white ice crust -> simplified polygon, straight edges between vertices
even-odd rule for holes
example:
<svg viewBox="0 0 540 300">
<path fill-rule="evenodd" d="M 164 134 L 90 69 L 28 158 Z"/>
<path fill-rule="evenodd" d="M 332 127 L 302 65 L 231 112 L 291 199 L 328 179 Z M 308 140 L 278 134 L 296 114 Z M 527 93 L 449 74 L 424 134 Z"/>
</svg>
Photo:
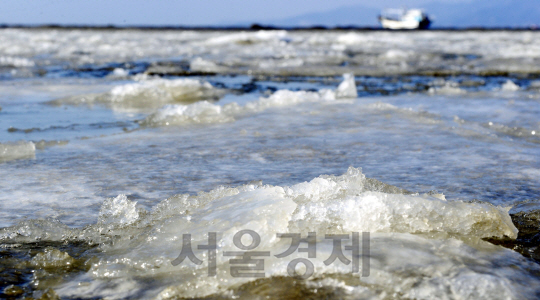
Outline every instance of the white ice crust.
<svg viewBox="0 0 540 300">
<path fill-rule="evenodd" d="M 326 89 L 321 90 L 317 92 L 280 90 L 268 97 L 263 97 L 256 101 L 249 102 L 243 106 L 234 102 L 223 105 L 215 104 L 206 101 L 202 101 L 188 105 L 174 104 L 165 106 L 155 113 L 147 117 L 142 124 L 149 126 L 162 126 L 201 123 L 205 124 L 230 122 L 247 115 L 258 113 L 268 109 L 298 105 L 305 103 L 315 103 L 330 102 L 342 99 L 353 99 L 357 97 L 356 87 L 353 74 L 343 74 L 344 79 L 340 84 L 335 91 Z"/>
<path fill-rule="evenodd" d="M 297 252 L 283 260 L 272 255 L 287 250 L 287 241 L 277 237 L 277 233 L 300 233 L 305 237 L 309 231 L 317 234 L 317 258 L 311 259 L 319 279 L 335 273 L 349 274 L 351 266 L 340 263 L 327 265 L 323 262 L 332 252 L 332 242 L 324 238 L 326 234 L 350 234 L 354 232 L 371 232 L 371 276 L 361 279 L 364 287 L 329 278 L 307 282 L 314 285 L 342 287 L 350 292 L 351 297 L 359 297 L 375 293 L 380 289 L 422 299 L 449 292 L 456 297 L 470 298 L 478 293 L 482 297 L 503 295 L 510 298 L 527 293 L 527 289 L 518 292 L 510 282 L 518 278 L 526 284 L 531 280 L 521 273 L 521 268 L 528 266 L 517 253 L 483 242 L 480 238 L 494 236 L 516 238 L 517 230 L 512 223 L 507 209 L 486 203 L 472 203 L 444 200 L 444 196 L 433 197 L 429 195 L 390 193 L 391 186 L 375 181 L 368 182 L 361 170 L 352 167 L 341 176 L 323 175 L 312 180 L 286 187 L 252 184 L 231 188 L 222 187 L 195 195 L 176 195 L 161 202 L 150 211 L 145 211 L 124 195 L 109 199 L 102 204 L 97 224 L 81 229 L 70 229 L 57 222 L 45 221 L 23 222 L 15 227 L 4 229 L 0 239 L 5 241 L 58 240 L 73 239 L 99 243 L 103 254 L 91 267 L 89 272 L 59 287 L 56 292 L 62 297 L 77 297 L 88 295 L 113 299 L 146 294 L 144 298 L 169 299 L 176 297 L 197 297 L 225 291 L 253 279 L 231 277 L 227 257 L 217 255 L 217 277 L 206 277 L 207 264 L 196 265 L 187 261 L 177 266 L 170 264 L 180 253 L 183 234 L 191 234 L 192 246 L 197 257 L 206 260 L 205 251 L 197 249 L 197 245 L 208 245 L 207 232 L 218 232 L 217 252 L 238 251 L 233 242 L 234 235 L 241 230 L 254 230 L 260 237 L 260 244 L 256 250 L 273 252 L 271 256 L 265 258 L 265 272 L 267 276 L 286 276 L 288 262 L 304 255 Z M 142 291 L 137 278 L 154 278 L 156 283 L 151 291 Z M 498 267 L 496 272 L 486 273 L 478 270 L 492 270 L 501 260 L 510 262 Z M 51 254 L 58 258 L 54 263 L 61 264 L 66 259 L 62 253 Z M 414 270 L 420 273 L 402 276 L 401 269 Z M 468 260 L 468 264 L 456 265 L 455 260 Z M 420 284 L 409 285 L 410 279 Z M 78 282 L 90 282 L 82 285 Z"/>
</svg>

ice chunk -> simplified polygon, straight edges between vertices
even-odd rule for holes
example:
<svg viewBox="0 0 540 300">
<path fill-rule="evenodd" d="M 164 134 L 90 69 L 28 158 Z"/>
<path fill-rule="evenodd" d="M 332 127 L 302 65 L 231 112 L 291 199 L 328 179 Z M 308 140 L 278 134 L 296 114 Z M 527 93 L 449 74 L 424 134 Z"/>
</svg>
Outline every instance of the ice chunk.
<svg viewBox="0 0 540 300">
<path fill-rule="evenodd" d="M 349 234 L 353 232 L 371 232 L 372 274 L 368 279 L 370 284 L 400 290 L 413 298 L 428 294 L 445 293 L 448 287 L 459 288 L 464 286 L 466 278 L 481 280 L 489 290 L 491 284 L 508 284 L 508 277 L 487 275 L 484 271 L 471 268 L 471 264 L 485 265 L 498 264 L 502 261 L 496 254 L 516 258 L 519 254 L 484 242 L 479 238 L 506 235 L 513 238 L 517 235 L 506 209 L 483 203 L 467 203 L 459 201 L 448 201 L 428 195 L 404 195 L 402 190 L 379 183 L 370 182 L 360 170 L 352 167 L 342 176 L 323 175 L 308 182 L 300 183 L 290 187 L 249 185 L 232 188 L 221 187 L 206 193 L 195 195 L 179 195 L 163 201 L 146 218 L 152 218 L 136 231 L 131 227 L 117 228 L 115 243 L 109 246 L 106 257 L 93 265 L 89 272 L 95 284 L 84 286 L 74 284 L 64 286 L 62 293 L 74 295 L 93 293 L 103 295 L 97 282 L 125 282 L 137 277 L 156 276 L 176 276 L 182 283 L 172 285 L 156 280 L 157 299 L 169 299 L 178 296 L 195 297 L 230 289 L 252 280 L 248 278 L 234 278 L 230 276 L 229 258 L 221 255 L 216 256 L 216 276 L 206 276 L 207 267 L 205 263 L 198 265 L 186 261 L 175 267 L 170 262 L 179 255 L 184 234 L 191 234 L 191 246 L 196 256 L 203 260 L 206 252 L 199 249 L 198 245 L 208 245 L 208 232 L 218 232 L 217 251 L 238 250 L 233 237 L 241 230 L 251 229 L 261 237 L 258 249 L 282 254 L 289 242 L 277 237 L 277 233 L 298 233 L 317 232 L 317 257 L 309 260 L 314 264 L 317 274 L 348 274 L 352 268 L 344 264 L 325 265 L 324 261 L 332 252 L 332 243 L 323 237 L 327 234 Z M 265 258 L 265 272 L 266 276 L 287 276 L 287 263 L 306 254 L 294 253 L 283 261 L 272 255 Z M 121 195 L 105 204 L 114 206 L 118 216 L 130 215 L 129 211 L 134 212 L 134 205 Z M 408 279 L 420 280 L 421 284 L 413 285 L 400 281 L 404 269 Z M 515 269 L 515 261 L 507 261 L 504 272 L 514 270 L 517 274 L 524 274 Z M 456 266 L 455 262 L 466 258 L 470 259 L 467 264 Z M 466 288 L 457 295 L 468 295 L 474 292 Z M 134 281 L 132 290 L 141 290 Z M 464 236 L 463 241 L 450 236 Z M 437 280 L 444 281 L 444 286 L 440 287 Z M 393 191 L 393 195 L 380 190 Z"/>
<path fill-rule="evenodd" d="M 355 80 L 354 75 L 350 73 L 343 74 L 344 79 L 340 84 L 335 92 L 336 96 L 336 98 L 357 98 L 358 96 L 356 88 Z"/>
<path fill-rule="evenodd" d="M 53 219 L 47 219 L 45 220 L 24 220 L 14 226 L 0 229 L 0 242 L 30 242 L 30 243 L 38 241 L 60 241 L 68 239 L 73 236 L 74 230 L 69 228 L 57 220 Z"/>
<path fill-rule="evenodd" d="M 520 89 L 520 87 L 511 80 L 509 79 L 501 86 L 501 90 L 504 91 L 519 91 Z"/>
<path fill-rule="evenodd" d="M 259 112 L 270 108 L 283 107 L 295 105 L 302 103 L 309 102 L 317 102 L 336 99 L 333 92 L 327 93 L 326 89 L 319 92 L 293 91 L 285 90 L 279 90 L 267 98 L 261 98 L 259 101 L 247 103 L 245 107 L 247 111 Z"/>
<path fill-rule="evenodd" d="M 479 237 L 506 236 L 513 238 L 517 238 L 517 229 L 513 224 L 508 213 L 508 209 L 499 207 L 486 203 L 467 203 L 459 201 L 448 201 L 428 195 L 419 196 L 395 194 L 370 191 L 371 185 L 366 185 L 366 179 L 359 169 L 351 168 L 342 176 L 321 176 L 310 181 L 295 185 L 286 190 L 288 195 L 292 197 L 299 205 L 293 218 L 293 222 L 297 222 L 296 227 L 303 232 L 314 231 L 323 232 L 327 230 L 361 231 L 378 232 L 399 232 L 418 233 L 441 232 L 475 236 Z"/>
<path fill-rule="evenodd" d="M 226 68 L 219 66 L 215 63 L 211 61 L 202 59 L 201 57 L 196 57 L 190 64 L 190 70 L 193 72 L 199 72 L 214 73 L 223 72 Z"/>
<path fill-rule="evenodd" d="M 17 142 L 0 143 L 0 162 L 4 162 L 19 159 L 26 159 L 35 157 L 35 150 L 36 148 L 33 142 L 25 141 L 19 141 Z"/>
<path fill-rule="evenodd" d="M 471 203 L 444 200 L 442 195 L 414 195 L 395 187 L 367 178 L 359 169 L 350 167 L 344 175 L 322 175 L 312 180 L 287 187 L 253 184 L 236 187 L 221 187 L 194 195 L 178 195 L 162 201 L 149 214 L 137 209 L 135 202 L 122 195 L 103 202 L 97 223 L 82 229 L 70 229 L 58 222 L 50 221 L 26 221 L 16 226 L 0 230 L 0 242 L 22 242 L 76 240 L 85 238 L 99 244 L 101 251 L 88 272 L 63 284 L 58 291 L 61 296 L 76 298 L 82 295 L 121 297 L 128 291 L 138 299 L 144 294 L 169 299 L 177 296 L 194 297 L 231 290 L 252 280 L 248 278 L 234 278 L 230 276 L 229 258 L 219 254 L 216 259 L 217 276 L 207 276 L 207 264 L 196 265 L 186 260 L 180 265 L 172 265 L 171 261 L 178 256 L 182 247 L 183 234 L 191 234 L 192 248 L 199 259 L 207 262 L 207 251 L 199 250 L 198 245 L 208 245 L 208 232 L 218 232 L 217 246 L 219 253 L 238 250 L 233 237 L 241 230 L 254 230 L 261 237 L 257 251 L 271 251 L 272 255 L 265 257 L 265 273 L 267 277 L 286 276 L 288 263 L 293 259 L 305 257 L 305 253 L 296 252 L 285 259 L 279 259 L 275 255 L 286 250 L 291 241 L 278 237 L 277 233 L 305 233 L 315 231 L 317 236 L 317 257 L 311 259 L 318 277 L 309 281 L 316 285 L 339 284 L 346 287 L 353 296 L 363 286 L 356 286 L 354 280 L 348 283 L 330 282 L 323 283 L 316 278 L 340 279 L 351 272 L 351 266 L 339 263 L 327 265 L 323 262 L 333 253 L 332 241 L 325 238 L 326 234 L 349 234 L 353 232 L 370 232 L 371 262 L 371 276 L 366 279 L 373 291 L 387 288 L 391 292 L 397 291 L 413 298 L 423 298 L 429 294 L 444 295 L 451 289 L 467 298 L 476 292 L 465 282 L 479 280 L 483 293 L 493 293 L 500 286 L 506 287 L 517 276 L 526 276 L 526 260 L 517 253 L 482 241 L 481 237 L 504 236 L 515 237 L 516 233 L 506 209 L 483 203 Z M 30 264 L 37 268 L 64 268 L 72 265 L 75 260 L 63 251 L 47 248 L 31 260 Z M 151 291 L 140 280 L 152 280 Z M 468 262 L 456 265 L 455 261 Z M 419 284 L 410 284 L 411 280 Z"/>
<path fill-rule="evenodd" d="M 122 68 L 115 68 L 108 76 L 108 77 L 113 78 L 127 78 L 129 75 L 129 71 Z"/>
<path fill-rule="evenodd" d="M 234 121 L 234 116 L 223 110 L 222 106 L 217 105 L 204 101 L 199 102 L 188 105 L 168 105 L 164 107 L 157 112 L 147 117 L 141 124 L 144 126 L 160 126 L 177 125 L 195 123 L 209 124 L 210 123 L 221 123 Z"/>
<path fill-rule="evenodd" d="M 428 91 L 428 93 L 432 94 L 451 95 L 461 95 L 466 93 L 466 91 L 460 88 L 458 83 L 449 81 L 450 82 L 445 82 L 443 86 L 441 87 L 430 87 Z"/>
<path fill-rule="evenodd" d="M 299 207 L 297 214 L 293 217 L 293 221 L 301 222 L 299 229 L 303 232 L 313 231 L 322 232 L 329 229 L 333 230 L 339 228 L 345 231 L 394 232 L 423 233 L 440 232 L 481 237 L 506 236 L 513 238 L 517 238 L 517 230 L 513 224 L 506 210 L 489 204 L 467 203 L 456 201 L 446 201 L 432 197 L 405 195 L 393 195 L 377 192 L 365 192 L 357 196 L 351 196 L 332 200 L 326 199 L 320 203 L 310 202 Z"/>
<path fill-rule="evenodd" d="M 174 80 L 156 79 L 118 86 L 112 89 L 109 94 L 110 96 L 109 100 L 113 102 L 143 102 L 157 101 L 162 102 L 189 101 L 207 98 L 211 98 L 215 96 L 213 92 L 213 87 L 207 82 L 191 79 L 178 79 Z"/>
<path fill-rule="evenodd" d="M 54 268 L 64 268 L 69 267 L 75 263 L 75 259 L 65 252 L 49 247 L 44 250 L 45 251 L 39 253 L 33 257 L 30 263 L 36 267 L 49 269 Z"/>
<path fill-rule="evenodd" d="M 69 97 L 55 100 L 49 103 L 57 105 L 70 104 L 78 105 L 79 104 L 89 104 L 102 103 L 118 111 L 137 112 L 152 112 L 166 104 L 173 103 L 190 103 L 202 100 L 217 100 L 223 95 L 223 91 L 215 88 L 209 83 L 205 81 L 186 78 L 172 80 L 149 77 L 137 78 L 139 81 L 132 83 L 116 86 L 107 93 Z"/>
<path fill-rule="evenodd" d="M 269 97 L 265 98 L 261 98 L 257 101 L 249 102 L 243 107 L 234 102 L 222 106 L 203 101 L 187 105 L 169 105 L 165 106 L 155 113 L 150 115 L 140 123 L 144 126 L 159 126 L 178 125 L 195 123 L 210 124 L 229 122 L 233 121 L 240 117 L 250 114 L 261 112 L 267 109 L 297 105 L 301 103 L 331 101 L 335 100 L 335 92 L 330 90 L 322 90 L 318 92 L 279 90 Z"/>
<path fill-rule="evenodd" d="M 65 140 L 53 140 L 51 141 L 42 140 L 34 142 L 35 146 L 35 148 L 39 150 L 43 150 L 43 149 L 55 146 L 61 146 L 65 145 L 69 143 L 69 141 Z"/>
<path fill-rule="evenodd" d="M 126 226 L 135 223 L 139 218 L 139 211 L 136 206 L 136 202 L 127 199 L 126 195 L 121 194 L 115 198 L 110 198 L 104 201 L 101 207 L 99 214 L 98 220 L 98 224 L 107 226 L 108 228 Z"/>
</svg>

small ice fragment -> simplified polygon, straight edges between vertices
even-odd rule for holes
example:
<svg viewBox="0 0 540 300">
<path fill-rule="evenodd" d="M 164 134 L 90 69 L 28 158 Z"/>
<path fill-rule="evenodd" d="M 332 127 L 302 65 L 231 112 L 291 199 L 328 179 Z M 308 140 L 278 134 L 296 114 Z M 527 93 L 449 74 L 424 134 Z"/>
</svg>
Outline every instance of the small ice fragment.
<svg viewBox="0 0 540 300">
<path fill-rule="evenodd" d="M 110 198 L 104 201 L 99 212 L 98 223 L 115 226 L 116 225 L 120 226 L 129 225 L 133 223 L 138 220 L 139 216 L 139 212 L 136 207 L 137 202 L 131 201 L 127 199 L 126 195 L 121 194 L 115 198 Z"/>
<path fill-rule="evenodd" d="M 198 57 L 191 61 L 190 66 L 190 70 L 194 72 L 210 72 L 208 73 L 224 71 L 223 67 L 219 66 L 214 62 L 207 60 L 202 59 L 201 57 Z"/>
<path fill-rule="evenodd" d="M 504 91 L 516 91 L 520 90 L 520 87 L 517 85 L 511 80 L 508 80 L 502 85 L 501 90 Z"/>
<path fill-rule="evenodd" d="M 460 88 L 458 83 L 457 82 L 447 81 L 449 82 L 445 82 L 443 86 L 437 87 L 433 86 L 429 88 L 428 93 L 431 94 L 452 95 L 459 95 L 464 94 L 467 92 L 466 91 Z"/>
<path fill-rule="evenodd" d="M 340 84 L 337 89 L 335 93 L 336 94 L 336 98 L 357 98 L 358 96 L 356 88 L 355 79 L 353 74 L 351 73 L 342 74 L 344 79 Z"/>
<path fill-rule="evenodd" d="M 75 259 L 70 256 L 67 252 L 63 252 L 57 249 L 51 247 L 47 247 L 44 251 L 39 253 L 32 258 L 30 262 L 33 265 L 37 267 L 49 269 L 54 268 L 64 268 L 74 264 L 76 262 Z"/>
<path fill-rule="evenodd" d="M 130 73 L 126 70 L 121 68 L 115 68 L 111 74 L 109 75 L 110 77 L 121 78 L 127 77 L 129 74 Z"/>
<path fill-rule="evenodd" d="M 10 161 L 18 159 L 31 158 L 35 157 L 35 145 L 33 142 L 25 141 L 20 141 L 16 142 L 0 143 L 0 162 Z"/>
</svg>

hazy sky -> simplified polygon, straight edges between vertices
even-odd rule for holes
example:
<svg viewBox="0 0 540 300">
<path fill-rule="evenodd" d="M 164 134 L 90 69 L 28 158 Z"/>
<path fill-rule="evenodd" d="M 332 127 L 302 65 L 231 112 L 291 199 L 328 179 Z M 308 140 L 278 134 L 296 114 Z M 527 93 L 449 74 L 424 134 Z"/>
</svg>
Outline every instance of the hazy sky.
<svg viewBox="0 0 540 300">
<path fill-rule="evenodd" d="M 381 0 L 376 1 L 368 0 L 222 0 L 56 0 L 0 0 L 1 5 L 0 14 L 0 23 L 15 24 L 79 24 L 102 25 L 106 24 L 123 25 L 215 25 L 230 24 L 255 20 L 261 22 L 289 17 L 307 13 L 324 11 L 344 6 L 357 5 L 362 5 L 380 8 L 390 7 L 417 6 L 427 2 L 460 2 L 473 0 Z"/>
</svg>

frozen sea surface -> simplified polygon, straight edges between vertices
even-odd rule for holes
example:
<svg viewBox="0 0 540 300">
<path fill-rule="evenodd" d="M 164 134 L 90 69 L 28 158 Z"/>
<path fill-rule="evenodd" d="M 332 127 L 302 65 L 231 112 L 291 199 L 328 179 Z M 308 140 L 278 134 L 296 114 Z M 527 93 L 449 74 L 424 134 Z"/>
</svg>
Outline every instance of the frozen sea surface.
<svg viewBox="0 0 540 300">
<path fill-rule="evenodd" d="M 540 33 L 534 31 L 498 32 L 220 31 L 57 30 L 49 29 L 1 29 L 0 38 L 0 287 L 4 297 L 57 295 L 64 299 L 288 298 L 383 299 L 527 299 L 539 297 L 540 161 Z M 266 251 L 261 278 L 233 276 L 227 251 L 239 251 L 233 237 L 241 230 L 251 230 L 261 237 L 256 251 Z M 362 253 L 362 271 L 356 272 L 343 260 L 327 263 L 336 246 L 327 235 L 342 234 L 345 256 L 355 233 L 370 232 L 369 253 Z M 287 242 L 277 234 L 299 234 L 304 237 L 313 232 L 318 254 L 315 258 L 299 250 L 284 258 L 274 256 L 287 250 Z M 171 263 L 181 252 L 185 234 L 191 234 L 192 248 L 203 263 Z M 215 276 L 207 276 L 209 255 L 196 247 L 208 244 L 209 232 L 217 232 Z M 308 257 L 314 272 L 310 278 L 291 277 L 287 267 L 293 260 L 305 266 Z"/>
</svg>

